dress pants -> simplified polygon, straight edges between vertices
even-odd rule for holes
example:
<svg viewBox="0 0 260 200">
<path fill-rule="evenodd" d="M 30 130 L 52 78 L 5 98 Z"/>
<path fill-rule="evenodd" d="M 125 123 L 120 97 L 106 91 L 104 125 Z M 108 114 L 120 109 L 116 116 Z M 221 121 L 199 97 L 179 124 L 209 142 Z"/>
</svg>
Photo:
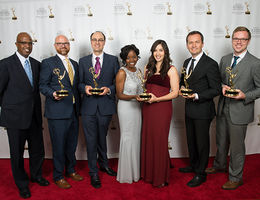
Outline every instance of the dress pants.
<svg viewBox="0 0 260 200">
<path fill-rule="evenodd" d="M 209 130 L 212 119 L 193 119 L 186 116 L 185 117 L 186 131 L 188 148 L 190 160 L 191 167 L 193 168 L 196 174 L 202 176 L 206 176 L 205 170 L 208 164 L 209 152 Z"/>
<path fill-rule="evenodd" d="M 106 138 L 109 124 L 111 120 L 112 116 L 113 115 L 101 115 L 98 109 L 95 115 L 88 115 L 82 116 L 82 122 L 87 146 L 87 150 L 88 162 L 89 172 L 90 176 L 96 175 L 98 174 L 98 170 L 97 163 L 98 162 L 100 167 L 108 167 L 107 148 Z"/>
<path fill-rule="evenodd" d="M 214 168 L 221 169 L 226 169 L 227 165 L 227 158 L 229 149 L 230 147 L 229 177 L 229 180 L 236 182 L 242 180 L 243 171 L 245 158 L 245 143 L 244 143 L 246 135 L 247 128 L 247 124 L 241 125 L 233 124 L 230 117 L 229 110 L 229 104 L 230 100 L 225 98 L 225 103 L 223 108 L 223 112 L 217 117 L 216 126 L 216 139 L 217 151 L 215 159 L 213 165 Z"/>
<path fill-rule="evenodd" d="M 75 155 L 78 139 L 78 134 L 79 126 L 78 119 L 75 113 L 75 108 L 72 114 L 72 117 L 68 119 L 48 119 L 48 123 L 51 140 L 52 144 L 53 156 L 54 169 L 53 173 L 53 177 L 54 181 L 56 181 L 64 178 L 63 172 L 64 174 L 64 168 L 66 172 L 66 173 L 70 174 L 75 172 L 76 159 Z"/>
<path fill-rule="evenodd" d="M 24 152 L 24 148 L 26 139 L 28 143 L 29 161 L 29 165 L 31 178 L 35 179 L 42 177 L 42 166 L 44 159 L 44 148 L 42 130 L 42 126 L 37 125 L 36 116 L 33 116 L 31 124 L 28 129 L 19 129 L 7 128 L 7 131 L 9 143 L 11 162 L 11 166 L 14 179 L 15 183 L 20 190 L 28 187 L 29 182 L 29 178 L 24 168 L 24 157 L 23 159 Z"/>
</svg>

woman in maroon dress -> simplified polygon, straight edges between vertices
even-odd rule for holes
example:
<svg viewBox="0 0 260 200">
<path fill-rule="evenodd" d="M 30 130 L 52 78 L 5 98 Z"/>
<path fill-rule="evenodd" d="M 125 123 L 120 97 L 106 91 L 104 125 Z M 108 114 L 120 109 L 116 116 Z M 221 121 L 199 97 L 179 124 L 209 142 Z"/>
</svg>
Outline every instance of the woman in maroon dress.
<svg viewBox="0 0 260 200">
<path fill-rule="evenodd" d="M 147 77 L 146 87 L 148 91 L 152 96 L 150 100 L 143 104 L 142 146 L 141 147 L 141 176 L 145 182 L 152 183 L 153 186 L 160 187 L 167 185 L 169 182 L 169 176 L 170 162 L 168 148 L 168 138 L 170 125 L 172 114 L 172 100 L 178 96 L 179 86 L 179 78 L 178 73 L 175 67 L 171 65 L 171 61 L 168 47 L 165 41 L 161 40 L 156 40 L 151 47 L 151 55 L 147 65 L 145 68 L 145 73 Z"/>
</svg>

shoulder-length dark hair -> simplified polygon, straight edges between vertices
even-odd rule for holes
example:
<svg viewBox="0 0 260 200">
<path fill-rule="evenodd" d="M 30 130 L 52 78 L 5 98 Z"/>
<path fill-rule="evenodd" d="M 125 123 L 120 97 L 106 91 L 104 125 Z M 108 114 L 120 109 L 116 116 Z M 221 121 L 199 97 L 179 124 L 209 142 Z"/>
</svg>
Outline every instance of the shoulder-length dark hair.
<svg viewBox="0 0 260 200">
<path fill-rule="evenodd" d="M 170 58 L 169 49 L 166 42 L 163 40 L 156 40 L 153 44 L 150 50 L 151 54 L 151 56 L 149 58 L 147 66 L 147 70 L 148 78 L 152 76 L 155 72 L 156 74 L 156 64 L 157 62 L 154 57 L 153 54 L 156 48 L 160 43 L 163 49 L 165 54 L 164 57 L 163 61 L 161 65 L 160 74 L 163 79 L 167 76 L 167 73 L 170 67 L 170 63 L 173 61 Z"/>
</svg>

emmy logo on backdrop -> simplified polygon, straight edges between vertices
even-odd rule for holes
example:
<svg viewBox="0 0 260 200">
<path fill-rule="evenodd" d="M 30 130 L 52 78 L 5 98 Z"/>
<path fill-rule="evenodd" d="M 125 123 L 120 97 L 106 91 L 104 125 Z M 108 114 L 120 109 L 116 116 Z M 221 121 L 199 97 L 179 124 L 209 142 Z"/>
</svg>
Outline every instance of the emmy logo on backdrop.
<svg viewBox="0 0 260 200">
<path fill-rule="evenodd" d="M 110 28 L 108 28 L 108 40 L 113 40 L 115 38 L 113 38 L 111 33 L 112 33 Z"/>
<path fill-rule="evenodd" d="M 89 71 L 92 75 L 93 80 L 95 88 L 94 86 L 94 88 L 90 90 L 90 93 L 94 94 L 92 95 L 97 95 L 101 94 L 104 90 L 105 89 L 98 88 L 98 84 L 96 80 L 99 76 L 101 71 L 100 69 L 99 71 L 96 75 L 95 71 L 95 67 L 91 67 L 90 66 Z"/>
<path fill-rule="evenodd" d="M 52 12 L 53 9 L 52 9 L 50 5 L 48 6 L 50 13 L 49 18 L 54 18 L 54 16 Z"/>
<path fill-rule="evenodd" d="M 90 17 L 94 16 L 93 15 L 91 11 L 91 7 L 88 3 L 87 5 L 88 9 L 88 16 Z"/>
<path fill-rule="evenodd" d="M 166 4 L 168 8 L 167 15 L 172 15 L 171 6 L 169 2 L 166 3 Z"/>
<path fill-rule="evenodd" d="M 229 29 L 229 27 L 227 26 L 225 26 L 226 32 L 225 38 L 230 38 Z"/>
<path fill-rule="evenodd" d="M 37 40 L 35 36 L 35 33 L 32 31 L 31 30 L 32 36 L 32 42 L 35 43 L 37 42 Z"/>
<path fill-rule="evenodd" d="M 206 49 L 204 50 L 207 56 L 209 55 L 209 51 Z"/>
<path fill-rule="evenodd" d="M 149 73 L 147 73 L 147 77 L 145 78 L 140 70 L 139 70 L 137 74 L 139 79 L 140 79 L 142 85 L 143 91 L 143 93 L 139 95 L 139 96 L 142 100 L 147 101 L 151 98 L 151 96 L 148 92 L 147 94 L 147 88 L 146 90 L 145 86 L 147 79 Z"/>
<path fill-rule="evenodd" d="M 72 33 L 71 29 L 69 29 L 70 38 L 68 39 L 71 41 L 75 41 L 75 40 Z"/>
<path fill-rule="evenodd" d="M 57 75 L 58 81 L 61 88 L 61 90 L 57 90 L 56 93 L 58 97 L 63 97 L 68 96 L 69 93 L 68 90 L 64 90 L 64 86 L 61 81 L 64 77 L 66 72 L 65 69 L 63 75 L 60 75 L 60 69 L 58 68 L 54 68 L 53 71 L 54 74 Z"/>
<path fill-rule="evenodd" d="M 171 150 L 172 150 L 172 147 L 169 140 L 168 143 L 168 149 Z"/>
<path fill-rule="evenodd" d="M 131 5 L 127 2 L 126 4 L 128 9 L 127 15 L 131 16 L 132 14 L 131 10 L 130 9 Z"/>
<path fill-rule="evenodd" d="M 191 31 L 189 27 L 190 26 L 186 26 L 186 29 L 188 33 Z"/>
<path fill-rule="evenodd" d="M 225 91 L 225 94 L 229 96 L 237 96 L 239 92 L 235 89 L 234 88 L 234 83 L 233 81 L 237 74 L 238 73 L 232 73 L 232 68 L 230 67 L 226 67 L 226 72 L 228 73 L 229 77 L 229 83 L 230 89 Z"/>
<path fill-rule="evenodd" d="M 13 8 L 11 8 L 13 16 L 12 15 L 12 20 L 17 20 L 17 18 L 15 14 L 15 9 Z"/>
<path fill-rule="evenodd" d="M 152 40 L 153 38 L 151 34 L 151 31 L 149 27 L 147 27 L 147 38 L 148 40 Z"/>
<path fill-rule="evenodd" d="M 250 15 L 249 4 L 248 2 L 245 2 L 246 9 L 245 14 Z"/>
<path fill-rule="evenodd" d="M 213 14 L 212 13 L 211 9 L 210 11 L 210 6 L 211 6 L 209 2 L 206 3 L 206 4 L 208 8 L 208 10 L 206 14 L 209 15 Z"/>
<path fill-rule="evenodd" d="M 181 92 L 183 96 L 188 96 L 193 94 L 193 93 L 192 89 L 189 89 L 189 86 L 187 81 L 190 76 L 191 76 L 192 72 L 191 70 L 189 74 L 186 73 L 186 68 L 183 67 L 181 71 L 181 72 L 183 75 L 184 83 L 185 87 L 183 88 L 181 88 Z"/>
</svg>

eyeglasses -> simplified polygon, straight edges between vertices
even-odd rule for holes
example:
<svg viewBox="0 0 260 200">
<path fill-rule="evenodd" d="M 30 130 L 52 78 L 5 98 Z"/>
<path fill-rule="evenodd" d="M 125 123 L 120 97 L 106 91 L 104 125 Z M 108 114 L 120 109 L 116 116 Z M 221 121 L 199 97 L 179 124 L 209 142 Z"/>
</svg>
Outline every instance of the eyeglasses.
<svg viewBox="0 0 260 200">
<path fill-rule="evenodd" d="M 68 42 L 63 42 L 65 43 L 56 42 L 58 43 L 54 43 L 59 46 L 64 46 L 62 45 L 66 46 L 71 44 Z"/>
<path fill-rule="evenodd" d="M 18 41 L 17 43 L 21 44 L 22 45 L 27 45 L 31 46 L 35 44 L 32 42 L 24 42 Z"/>
<path fill-rule="evenodd" d="M 233 38 L 231 39 L 235 42 L 238 42 L 239 41 L 244 43 L 248 40 L 250 39 L 247 38 Z"/>
<path fill-rule="evenodd" d="M 104 39 L 91 39 L 92 42 L 104 42 Z"/>
</svg>

